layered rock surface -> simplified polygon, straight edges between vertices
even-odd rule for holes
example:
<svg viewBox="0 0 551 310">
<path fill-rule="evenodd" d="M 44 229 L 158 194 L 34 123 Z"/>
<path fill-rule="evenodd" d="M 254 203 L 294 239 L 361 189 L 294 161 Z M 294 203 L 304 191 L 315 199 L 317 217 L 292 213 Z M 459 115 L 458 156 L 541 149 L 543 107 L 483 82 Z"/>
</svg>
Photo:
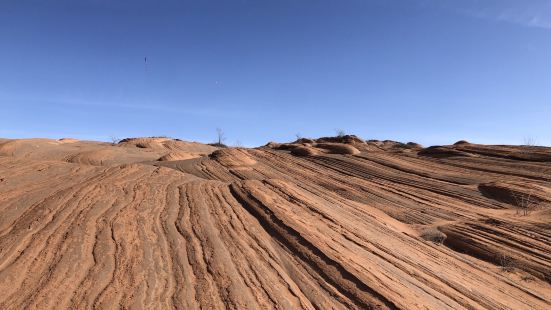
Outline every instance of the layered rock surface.
<svg viewBox="0 0 551 310">
<path fill-rule="evenodd" d="M 366 141 L 352 136 L 267 145 L 257 149 L 231 148 L 218 150 L 210 146 L 163 138 L 127 139 L 116 145 L 95 142 L 43 140 L 0 140 L 0 309 L 121 308 L 167 309 L 232 308 L 329 309 L 547 309 L 551 308 L 551 149 L 539 147 L 490 146 L 467 143 L 424 149 L 419 145 L 382 141 Z M 526 216 L 521 212 L 518 197 L 532 202 Z"/>
</svg>

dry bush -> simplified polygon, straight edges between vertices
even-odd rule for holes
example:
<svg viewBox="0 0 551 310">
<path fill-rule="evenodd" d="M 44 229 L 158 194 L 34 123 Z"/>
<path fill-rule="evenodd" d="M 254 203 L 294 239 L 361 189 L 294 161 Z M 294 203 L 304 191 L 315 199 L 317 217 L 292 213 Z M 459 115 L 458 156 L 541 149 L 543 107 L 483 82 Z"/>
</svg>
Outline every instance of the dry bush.
<svg viewBox="0 0 551 310">
<path fill-rule="evenodd" d="M 332 137 L 321 137 L 315 140 L 319 143 L 339 143 L 355 145 L 362 144 L 366 144 L 365 140 L 362 139 L 355 135 L 347 135 L 349 134 L 340 135 L 345 132 L 337 133 L 338 136 Z"/>
<path fill-rule="evenodd" d="M 535 280 L 536 279 L 533 275 L 529 274 L 524 274 L 526 275 L 522 275 L 521 278 L 523 281 L 530 282 Z"/>
<path fill-rule="evenodd" d="M 446 239 L 446 235 L 442 232 L 440 231 L 436 228 L 431 228 L 424 231 L 420 234 L 420 237 L 425 240 L 433 242 L 439 245 L 443 244 L 444 240 Z"/>
<path fill-rule="evenodd" d="M 243 145 L 241 141 L 240 140 L 236 140 L 235 144 L 234 142 L 234 147 L 237 148 L 243 148 Z"/>
<path fill-rule="evenodd" d="M 500 254 L 497 254 L 497 261 L 502 271 L 509 272 L 513 271 L 516 266 L 515 260 L 510 256 L 506 254 L 502 253 L 498 253 Z"/>
<path fill-rule="evenodd" d="M 114 136 L 110 136 L 110 138 L 112 145 L 115 145 L 119 143 L 120 141 L 121 143 L 121 139 L 117 138 L 119 137 Z"/>
<path fill-rule="evenodd" d="M 528 146 L 531 147 L 536 146 L 537 142 L 533 137 L 525 137 L 523 140 L 523 144 L 524 146 Z"/>
<path fill-rule="evenodd" d="M 523 193 L 521 192 L 512 194 L 513 197 L 515 202 L 515 206 L 517 207 L 517 214 L 521 214 L 525 216 L 529 214 L 533 209 L 535 209 L 538 204 L 539 200 L 533 195 L 533 190 L 532 190 L 527 193 Z"/>
</svg>

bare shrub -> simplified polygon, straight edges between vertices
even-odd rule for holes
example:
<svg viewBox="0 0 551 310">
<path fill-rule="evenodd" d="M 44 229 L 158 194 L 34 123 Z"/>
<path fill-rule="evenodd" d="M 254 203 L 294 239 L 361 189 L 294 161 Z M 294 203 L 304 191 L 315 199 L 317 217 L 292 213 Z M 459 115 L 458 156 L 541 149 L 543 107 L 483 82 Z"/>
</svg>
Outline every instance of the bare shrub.
<svg viewBox="0 0 551 310">
<path fill-rule="evenodd" d="M 420 237 L 425 240 L 430 241 L 438 245 L 444 244 L 443 243 L 446 238 L 446 235 L 442 232 L 440 231 L 436 228 L 431 228 L 424 231 L 420 234 Z"/>
<path fill-rule="evenodd" d="M 336 135 L 337 137 L 342 138 L 346 135 L 346 132 L 342 129 L 335 129 Z"/>
<path fill-rule="evenodd" d="M 515 267 L 516 266 L 515 261 L 512 257 L 508 255 L 503 253 L 499 253 L 497 256 L 497 262 L 498 262 L 500 266 L 502 271 L 509 272 L 513 271 Z"/>
<path fill-rule="evenodd" d="M 537 142 L 533 137 L 525 137 L 523 140 L 523 144 L 524 146 L 528 146 L 531 147 L 536 146 Z"/>
<path fill-rule="evenodd" d="M 513 193 L 512 195 L 514 199 L 515 203 L 515 205 L 517 208 L 517 214 L 521 214 L 525 216 L 529 214 L 537 205 L 539 200 L 533 196 L 533 190 L 531 190 L 527 193 Z"/>
<path fill-rule="evenodd" d="M 110 136 L 111 143 L 114 145 L 118 144 L 122 140 L 117 137 L 115 136 Z"/>
<path fill-rule="evenodd" d="M 534 281 L 536 279 L 533 275 L 527 274 L 523 275 L 522 274 L 521 278 L 523 281 L 528 282 Z"/>
</svg>

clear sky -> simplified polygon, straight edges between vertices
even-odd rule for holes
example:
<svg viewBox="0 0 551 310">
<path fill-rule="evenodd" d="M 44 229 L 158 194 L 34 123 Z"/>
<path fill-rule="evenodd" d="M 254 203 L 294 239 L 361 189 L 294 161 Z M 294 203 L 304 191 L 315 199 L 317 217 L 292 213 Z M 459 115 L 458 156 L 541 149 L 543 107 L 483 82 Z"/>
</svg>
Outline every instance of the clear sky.
<svg viewBox="0 0 551 310">
<path fill-rule="evenodd" d="M 217 126 L 225 130 L 228 144 L 259 145 L 271 141 L 290 141 L 298 133 L 306 137 L 334 135 L 336 127 L 369 139 L 387 139 L 419 142 L 426 145 L 449 144 L 463 138 L 473 142 L 522 144 L 524 137 L 532 137 L 540 144 L 551 145 L 551 1 L 547 0 L 281 0 L 113 1 L 109 0 L 55 1 L 1 0 L 0 8 L 0 137 L 69 137 L 106 140 L 111 136 L 121 137 L 164 135 L 203 142 L 214 142 Z"/>
</svg>

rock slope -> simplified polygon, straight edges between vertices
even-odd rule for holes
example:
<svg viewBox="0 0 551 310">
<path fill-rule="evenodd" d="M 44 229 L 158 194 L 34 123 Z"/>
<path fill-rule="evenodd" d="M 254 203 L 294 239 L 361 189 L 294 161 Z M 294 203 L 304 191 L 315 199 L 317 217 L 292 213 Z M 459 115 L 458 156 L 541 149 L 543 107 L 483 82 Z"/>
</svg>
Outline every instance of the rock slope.
<svg viewBox="0 0 551 310">
<path fill-rule="evenodd" d="M 126 139 L 117 145 L 69 140 L 0 140 L 0 309 L 128 308 L 143 309 L 262 309 L 550 309 L 551 301 L 551 149 L 542 147 L 490 146 L 462 142 L 455 145 L 425 148 L 415 143 L 402 144 L 390 141 L 365 141 L 353 136 L 301 140 L 288 144 L 271 143 L 256 149 L 233 148 L 223 149 L 165 138 Z"/>
</svg>

